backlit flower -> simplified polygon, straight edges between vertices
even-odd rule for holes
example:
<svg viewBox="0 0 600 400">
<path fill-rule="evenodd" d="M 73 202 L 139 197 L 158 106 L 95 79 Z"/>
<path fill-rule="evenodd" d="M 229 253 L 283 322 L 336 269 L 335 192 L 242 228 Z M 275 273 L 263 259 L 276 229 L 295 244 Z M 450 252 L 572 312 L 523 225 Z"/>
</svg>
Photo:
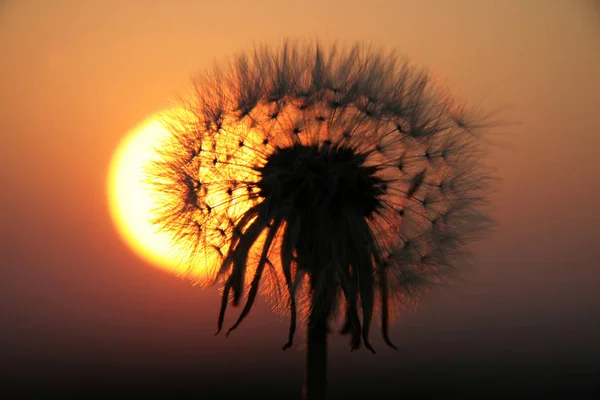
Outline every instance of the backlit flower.
<svg viewBox="0 0 600 400">
<path fill-rule="evenodd" d="M 369 330 L 373 316 L 379 314 L 383 337 L 391 347 L 388 330 L 392 304 L 413 297 L 430 283 L 439 282 L 457 267 L 468 242 L 490 224 L 482 211 L 489 185 L 481 163 L 482 149 L 465 110 L 433 84 L 429 74 L 390 54 L 364 46 L 324 48 L 317 44 L 286 43 L 276 48 L 263 47 L 236 56 L 227 64 L 197 79 L 193 99 L 186 104 L 186 116 L 168 123 L 172 136 L 158 149 L 162 159 L 149 170 L 149 181 L 161 198 L 156 223 L 189 249 L 189 265 L 214 271 L 213 277 L 223 285 L 222 306 L 217 325 L 220 331 L 228 303 L 243 304 L 241 314 L 230 330 L 235 329 L 250 310 L 261 288 L 278 308 L 286 310 L 291 319 L 289 339 L 284 348 L 291 347 L 298 313 L 331 321 L 340 309 L 344 320 L 342 332 L 350 334 L 352 349 L 363 343 L 370 351 Z"/>
</svg>

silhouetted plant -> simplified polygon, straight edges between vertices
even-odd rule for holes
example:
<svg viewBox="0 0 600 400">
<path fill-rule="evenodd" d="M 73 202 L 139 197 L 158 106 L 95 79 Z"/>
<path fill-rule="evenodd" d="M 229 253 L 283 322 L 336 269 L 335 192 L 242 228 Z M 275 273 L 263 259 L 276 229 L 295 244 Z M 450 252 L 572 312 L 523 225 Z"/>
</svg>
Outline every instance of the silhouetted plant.
<svg viewBox="0 0 600 400">
<path fill-rule="evenodd" d="M 466 244 L 491 223 L 483 212 L 490 182 L 480 159 L 484 153 L 473 127 L 479 122 L 432 83 L 429 74 L 387 53 L 360 45 L 344 48 L 286 42 L 275 49 L 263 47 L 235 56 L 230 63 L 198 78 L 192 100 L 185 102 L 181 118 L 167 120 L 172 135 L 158 150 L 162 159 L 149 169 L 149 180 L 160 199 L 156 223 L 187 248 L 191 267 L 209 268 L 223 289 L 217 331 L 222 329 L 227 304 L 239 305 L 246 293 L 244 308 L 227 335 L 247 316 L 261 288 L 275 307 L 290 315 L 289 338 L 283 349 L 291 347 L 298 318 L 307 318 L 307 398 L 324 398 L 326 390 L 326 345 L 330 323 L 340 315 L 343 320 L 342 333 L 349 334 L 352 350 L 362 345 L 375 352 L 368 339 L 372 317 L 378 312 L 384 341 L 393 348 L 388 333 L 393 306 L 412 299 L 432 283 L 440 282 L 465 261 Z"/>
</svg>

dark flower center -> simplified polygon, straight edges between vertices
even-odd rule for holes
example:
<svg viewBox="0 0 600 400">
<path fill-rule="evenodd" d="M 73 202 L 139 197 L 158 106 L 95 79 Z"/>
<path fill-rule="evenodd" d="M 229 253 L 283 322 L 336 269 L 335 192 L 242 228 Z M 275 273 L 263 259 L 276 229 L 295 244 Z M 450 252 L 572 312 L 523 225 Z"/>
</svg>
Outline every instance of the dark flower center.
<svg viewBox="0 0 600 400">
<path fill-rule="evenodd" d="M 366 156 L 357 152 L 352 148 L 341 146 L 333 146 L 326 143 L 321 146 L 314 145 L 310 146 L 298 145 L 277 149 L 269 156 L 265 165 L 258 170 L 262 174 L 258 185 L 260 196 L 269 201 L 273 207 L 293 207 L 301 214 L 305 215 L 320 212 L 330 217 L 339 217 L 343 211 L 350 209 L 363 217 L 370 217 L 381 205 L 380 196 L 386 192 L 385 182 L 375 175 L 379 168 L 365 165 Z"/>
</svg>

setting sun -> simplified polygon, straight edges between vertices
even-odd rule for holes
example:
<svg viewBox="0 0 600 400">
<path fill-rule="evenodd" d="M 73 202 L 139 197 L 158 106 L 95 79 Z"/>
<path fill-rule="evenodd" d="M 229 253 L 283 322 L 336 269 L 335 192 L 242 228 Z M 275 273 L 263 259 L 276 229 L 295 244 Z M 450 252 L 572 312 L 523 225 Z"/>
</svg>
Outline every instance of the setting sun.
<svg viewBox="0 0 600 400">
<path fill-rule="evenodd" d="M 156 227 L 151 221 L 155 204 L 144 182 L 144 170 L 157 156 L 154 148 L 170 134 L 161 121 L 161 115 L 154 115 L 129 132 L 119 145 L 112 159 L 108 180 L 108 196 L 111 215 L 121 236 L 133 251 L 140 257 L 154 265 L 177 275 L 200 277 L 201 271 L 190 267 L 187 263 L 182 262 L 181 252 L 177 245 L 166 232 L 159 232 Z"/>
</svg>

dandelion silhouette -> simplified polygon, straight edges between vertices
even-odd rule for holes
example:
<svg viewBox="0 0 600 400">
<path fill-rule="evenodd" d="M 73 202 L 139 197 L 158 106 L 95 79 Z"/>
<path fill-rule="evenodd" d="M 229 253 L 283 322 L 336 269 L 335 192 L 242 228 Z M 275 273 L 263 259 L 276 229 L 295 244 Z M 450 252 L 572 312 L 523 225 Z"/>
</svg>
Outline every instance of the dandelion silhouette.
<svg viewBox="0 0 600 400">
<path fill-rule="evenodd" d="M 261 289 L 272 304 L 290 316 L 289 338 L 283 349 L 291 348 L 298 318 L 307 318 L 307 397 L 324 398 L 326 383 L 326 346 L 330 323 L 341 313 L 343 321 L 341 332 L 350 336 L 352 350 L 362 345 L 375 353 L 368 336 L 373 317 L 379 313 L 382 336 L 392 348 L 388 332 L 394 305 L 414 297 L 430 284 L 442 281 L 463 262 L 467 243 L 490 225 L 483 211 L 489 184 L 480 158 L 484 153 L 474 129 L 483 126 L 435 85 L 427 72 L 400 61 L 395 55 L 360 45 L 344 48 L 287 42 L 276 48 L 263 47 L 235 56 L 229 64 L 197 79 L 193 100 L 186 103 L 186 116 L 168 124 L 172 136 L 158 148 L 160 159 L 149 170 L 148 180 L 160 199 L 155 223 L 188 249 L 189 264 L 212 270 L 214 281 L 222 284 L 222 303 L 218 319 L 218 331 L 222 330 L 227 304 L 239 305 L 246 298 L 240 315 L 227 334 L 237 328 L 250 311 Z"/>
</svg>

